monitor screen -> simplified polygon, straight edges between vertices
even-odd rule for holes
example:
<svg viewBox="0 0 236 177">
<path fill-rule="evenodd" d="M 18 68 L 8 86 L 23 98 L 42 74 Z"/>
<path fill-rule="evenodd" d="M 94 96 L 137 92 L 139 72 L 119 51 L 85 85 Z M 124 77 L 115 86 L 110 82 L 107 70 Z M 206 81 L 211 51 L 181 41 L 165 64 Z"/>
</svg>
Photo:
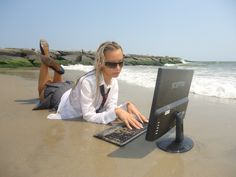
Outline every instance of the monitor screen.
<svg viewBox="0 0 236 177">
<path fill-rule="evenodd" d="M 184 137 L 183 132 L 183 119 L 185 115 L 188 103 L 188 96 L 191 83 L 193 75 L 193 70 L 179 69 L 173 69 L 159 68 L 155 86 L 153 99 L 146 136 L 146 140 L 151 141 L 157 140 L 165 134 L 171 129 L 176 126 L 176 137 L 173 139 L 163 139 L 157 142 L 158 147 L 166 151 L 171 152 L 185 152 L 189 150 L 193 147 L 193 143 L 190 138 Z"/>
</svg>

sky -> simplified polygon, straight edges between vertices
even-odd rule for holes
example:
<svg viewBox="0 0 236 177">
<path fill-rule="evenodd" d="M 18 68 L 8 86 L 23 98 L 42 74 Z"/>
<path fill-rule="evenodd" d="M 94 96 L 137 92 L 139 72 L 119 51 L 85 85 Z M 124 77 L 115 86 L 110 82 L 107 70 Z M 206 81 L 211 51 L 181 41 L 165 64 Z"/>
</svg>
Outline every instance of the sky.
<svg viewBox="0 0 236 177">
<path fill-rule="evenodd" d="M 48 41 L 51 49 L 58 50 L 89 50 L 96 51 L 99 44 L 105 41 L 117 41 L 123 48 L 125 54 L 136 54 L 180 57 L 186 60 L 197 61 L 236 61 L 236 0 L 115 0 L 30 0 L 0 0 L 0 48 L 34 48 L 39 49 L 39 40 L 42 38 Z"/>
</svg>

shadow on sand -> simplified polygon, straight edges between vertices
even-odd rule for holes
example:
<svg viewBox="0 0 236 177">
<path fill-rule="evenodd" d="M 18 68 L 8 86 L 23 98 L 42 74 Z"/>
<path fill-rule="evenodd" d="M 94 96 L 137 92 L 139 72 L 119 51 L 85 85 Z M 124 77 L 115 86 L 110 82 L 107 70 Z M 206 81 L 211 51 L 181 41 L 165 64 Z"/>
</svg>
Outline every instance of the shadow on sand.
<svg viewBox="0 0 236 177">
<path fill-rule="evenodd" d="M 145 135 L 147 134 L 144 134 L 142 135 L 128 144 L 123 147 L 118 148 L 118 149 L 113 152 L 109 154 L 108 153 L 108 157 L 130 158 L 137 159 L 142 158 L 149 154 L 150 153 L 154 150 L 157 149 L 156 143 L 154 142 L 150 142 L 145 140 Z"/>
<path fill-rule="evenodd" d="M 38 98 L 35 98 L 31 99 L 25 99 L 19 100 L 15 100 L 15 102 L 23 104 L 35 104 L 39 103 L 39 99 Z"/>
</svg>

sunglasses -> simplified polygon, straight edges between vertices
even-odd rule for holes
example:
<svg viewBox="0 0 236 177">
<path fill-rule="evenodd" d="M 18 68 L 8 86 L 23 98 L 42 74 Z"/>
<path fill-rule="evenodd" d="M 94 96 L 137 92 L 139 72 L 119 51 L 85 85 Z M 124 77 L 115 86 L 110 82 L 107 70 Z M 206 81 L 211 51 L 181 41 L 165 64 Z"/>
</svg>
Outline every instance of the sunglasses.
<svg viewBox="0 0 236 177">
<path fill-rule="evenodd" d="M 117 66 L 118 64 L 120 68 L 123 67 L 124 61 L 122 61 L 117 63 L 113 62 L 105 62 L 105 66 L 109 67 L 107 68 L 112 68 L 113 69 L 117 68 Z"/>
</svg>

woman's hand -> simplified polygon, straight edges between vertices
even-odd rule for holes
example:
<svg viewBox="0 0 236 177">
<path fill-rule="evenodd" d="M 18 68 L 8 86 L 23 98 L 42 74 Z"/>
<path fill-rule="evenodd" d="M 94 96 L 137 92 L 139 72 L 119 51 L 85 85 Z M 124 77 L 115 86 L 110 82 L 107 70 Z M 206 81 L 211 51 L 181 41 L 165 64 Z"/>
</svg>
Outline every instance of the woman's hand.
<svg viewBox="0 0 236 177">
<path fill-rule="evenodd" d="M 139 110 L 137 109 L 133 103 L 129 102 L 127 104 L 127 110 L 130 114 L 134 114 L 138 119 L 139 121 L 143 123 L 144 122 L 148 122 L 148 120 L 145 116 L 141 114 Z"/>
<path fill-rule="evenodd" d="M 116 108 L 115 110 L 117 117 L 123 121 L 129 129 L 132 129 L 132 126 L 138 129 L 143 128 L 142 124 L 137 120 L 136 120 L 134 116 L 128 112 L 120 108 Z"/>
</svg>

